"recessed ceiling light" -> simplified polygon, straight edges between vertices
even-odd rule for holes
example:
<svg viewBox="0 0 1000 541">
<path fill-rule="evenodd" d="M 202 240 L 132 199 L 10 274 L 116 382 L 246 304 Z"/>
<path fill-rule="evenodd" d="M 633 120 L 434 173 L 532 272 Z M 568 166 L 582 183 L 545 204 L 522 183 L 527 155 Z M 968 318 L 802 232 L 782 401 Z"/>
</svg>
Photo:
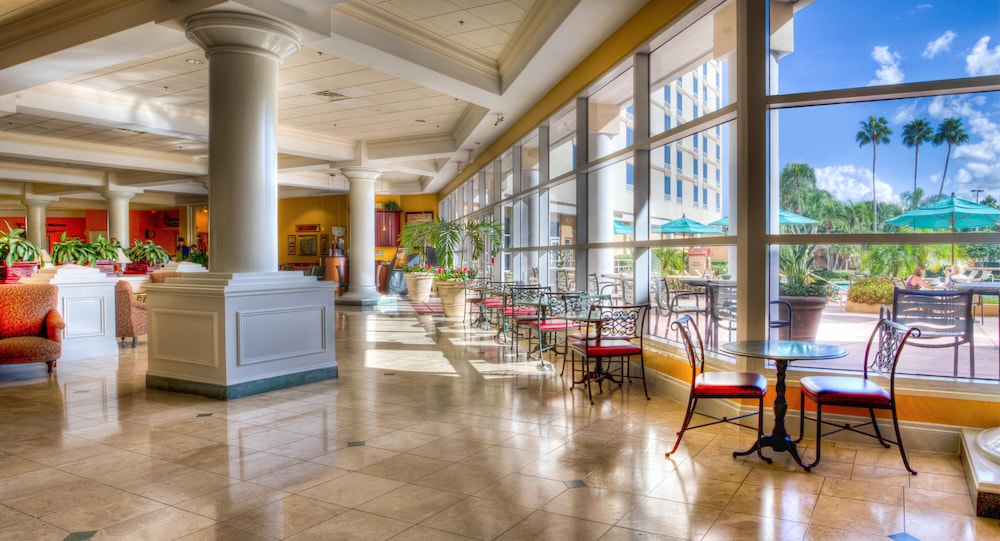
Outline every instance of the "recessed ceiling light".
<svg viewBox="0 0 1000 541">
<path fill-rule="evenodd" d="M 184 60 L 186 61 L 184 62 L 194 65 L 199 65 L 204 64 L 204 61 L 200 59 L 196 58 L 189 58 Z"/>
</svg>

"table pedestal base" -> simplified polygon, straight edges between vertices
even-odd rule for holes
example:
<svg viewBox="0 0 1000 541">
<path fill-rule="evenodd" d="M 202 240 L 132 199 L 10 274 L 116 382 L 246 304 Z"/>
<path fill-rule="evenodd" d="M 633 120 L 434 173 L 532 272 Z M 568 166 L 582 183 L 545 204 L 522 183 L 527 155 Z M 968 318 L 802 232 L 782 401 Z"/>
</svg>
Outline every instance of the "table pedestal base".
<svg viewBox="0 0 1000 541">
<path fill-rule="evenodd" d="M 772 463 L 772 459 L 759 454 L 764 447 L 769 447 L 779 452 L 788 452 L 797 464 L 803 468 L 807 472 L 811 471 L 811 467 L 803 463 L 798 453 L 796 444 L 787 436 L 781 436 L 767 435 L 762 437 L 749 449 L 742 452 L 733 452 L 733 457 L 745 456 L 755 452 L 767 463 Z"/>
</svg>

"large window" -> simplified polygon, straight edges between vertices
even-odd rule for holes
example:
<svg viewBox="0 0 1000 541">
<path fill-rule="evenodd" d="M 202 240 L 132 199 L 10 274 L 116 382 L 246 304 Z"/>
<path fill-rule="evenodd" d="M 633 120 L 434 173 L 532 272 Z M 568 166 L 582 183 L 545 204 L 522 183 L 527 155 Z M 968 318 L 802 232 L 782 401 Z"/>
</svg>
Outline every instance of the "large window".
<svg viewBox="0 0 1000 541">
<path fill-rule="evenodd" d="M 574 169 L 576 165 L 576 110 L 574 106 L 570 106 L 556 115 L 548 124 L 550 146 L 549 150 L 550 178 L 555 178 Z"/>
</svg>

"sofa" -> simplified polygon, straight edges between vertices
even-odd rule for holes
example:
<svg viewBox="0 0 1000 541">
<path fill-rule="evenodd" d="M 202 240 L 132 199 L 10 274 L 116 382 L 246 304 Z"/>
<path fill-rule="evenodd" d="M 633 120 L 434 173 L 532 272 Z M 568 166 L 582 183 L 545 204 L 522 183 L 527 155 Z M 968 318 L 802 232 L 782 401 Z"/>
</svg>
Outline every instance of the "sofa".
<svg viewBox="0 0 1000 541">
<path fill-rule="evenodd" d="M 143 303 L 135 300 L 130 283 L 124 280 L 119 280 L 115 287 L 115 302 L 116 336 L 121 339 L 122 345 L 127 337 L 132 337 L 132 347 L 136 348 L 137 336 L 147 332 L 147 306 Z"/>
<path fill-rule="evenodd" d="M 16 364 L 42 362 L 47 364 L 49 373 L 53 372 L 62 353 L 62 333 L 66 326 L 65 321 L 58 311 L 58 286 L 50 284 L 12 284 L 0 286 L 0 364 Z"/>
</svg>

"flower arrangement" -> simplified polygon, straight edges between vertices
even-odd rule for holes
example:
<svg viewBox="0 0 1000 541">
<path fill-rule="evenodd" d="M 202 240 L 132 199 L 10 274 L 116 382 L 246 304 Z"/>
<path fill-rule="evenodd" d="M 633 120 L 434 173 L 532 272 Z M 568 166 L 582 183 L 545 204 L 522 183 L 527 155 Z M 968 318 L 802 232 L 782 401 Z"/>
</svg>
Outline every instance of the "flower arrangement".
<svg viewBox="0 0 1000 541">
<path fill-rule="evenodd" d="M 446 268 L 440 267 L 436 269 L 435 280 L 466 280 L 475 278 L 477 273 L 476 270 L 466 267 L 458 267 Z"/>
<path fill-rule="evenodd" d="M 402 269 L 404 273 L 432 273 L 436 270 L 428 264 L 424 263 L 425 264 L 414 264 L 406 266 Z"/>
</svg>

